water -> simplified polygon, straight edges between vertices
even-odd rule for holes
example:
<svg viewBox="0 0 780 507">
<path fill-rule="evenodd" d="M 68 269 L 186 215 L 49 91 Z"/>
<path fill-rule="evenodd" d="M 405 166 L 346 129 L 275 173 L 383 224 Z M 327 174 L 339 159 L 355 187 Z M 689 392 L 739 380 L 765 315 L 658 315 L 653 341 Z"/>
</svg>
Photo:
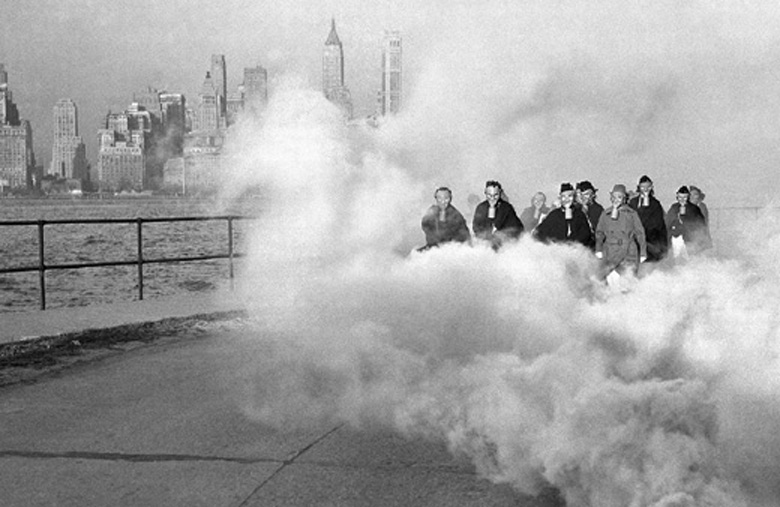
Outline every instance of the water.
<svg viewBox="0 0 780 507">
<path fill-rule="evenodd" d="M 218 209 L 212 201 L 173 199 L 128 199 L 94 200 L 44 200 L 0 199 L 0 221 L 115 218 L 119 219 L 226 215 L 231 214 L 250 216 L 258 212 L 257 203 L 247 202 L 238 204 L 229 209 Z M 45 244 L 44 261 L 48 265 L 137 260 L 137 224 L 125 224 L 52 224 L 45 227 Z M 54 308 L 137 300 L 139 295 L 137 265 L 46 271 L 46 308 Z M 228 250 L 228 231 L 227 220 L 190 222 L 148 223 L 143 224 L 143 254 L 145 259 L 226 254 Z M 227 258 L 204 261 L 144 265 L 144 299 L 193 292 L 212 291 L 229 284 L 229 266 Z M 0 268 L 35 267 L 39 261 L 38 231 L 36 226 L 0 226 Z M 40 285 L 38 272 L 0 274 L 0 313 L 36 309 L 40 307 Z M 243 238 L 251 225 L 251 221 L 237 220 L 234 224 L 234 252 L 243 252 Z"/>
</svg>

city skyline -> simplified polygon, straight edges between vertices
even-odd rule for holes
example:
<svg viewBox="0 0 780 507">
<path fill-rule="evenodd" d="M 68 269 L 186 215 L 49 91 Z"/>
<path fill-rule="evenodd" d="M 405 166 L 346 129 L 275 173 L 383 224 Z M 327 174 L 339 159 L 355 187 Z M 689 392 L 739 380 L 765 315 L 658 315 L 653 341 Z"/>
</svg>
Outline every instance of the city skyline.
<svg viewBox="0 0 780 507">
<path fill-rule="evenodd" d="M 429 185 L 445 166 L 457 196 L 487 177 L 500 178 L 508 188 L 552 191 L 561 181 L 589 179 L 603 189 L 618 180 L 631 186 L 642 173 L 652 175 L 660 195 L 671 196 L 680 184 L 700 183 L 712 200 L 736 194 L 741 203 L 757 195 L 769 200 L 780 155 L 780 107 L 776 72 L 780 51 L 780 12 L 772 5 L 693 2 L 630 3 L 613 0 L 542 2 L 530 0 L 483 2 L 433 0 L 423 5 L 406 0 L 366 2 L 356 0 L 292 1 L 279 5 L 230 0 L 218 4 L 180 0 L 144 6 L 125 0 L 105 4 L 91 0 L 44 0 L 34 5 L 20 0 L 7 0 L 0 15 L 0 52 L 21 116 L 32 123 L 37 164 L 47 166 L 51 143 L 51 107 L 65 96 L 79 105 L 80 127 L 94 165 L 95 139 L 89 138 L 109 111 L 123 111 L 133 94 L 149 86 L 195 98 L 213 54 L 225 54 L 229 93 L 242 81 L 241 69 L 262 66 L 268 73 L 270 98 L 281 82 L 309 90 L 321 90 L 322 46 L 334 17 L 345 54 L 345 79 L 355 105 L 355 118 L 365 117 L 374 111 L 381 77 L 382 33 L 399 29 L 403 35 L 403 112 L 383 130 L 387 154 Z"/>
<path fill-rule="evenodd" d="M 303 76 L 313 89 L 321 79 L 321 49 L 333 17 L 338 21 L 342 38 L 348 41 L 345 58 L 348 62 L 346 81 L 361 91 L 352 95 L 357 116 L 369 116 L 375 108 L 376 90 L 380 83 L 381 38 L 384 29 L 397 28 L 394 24 L 395 14 L 356 17 L 355 12 L 373 12 L 352 2 L 337 2 L 307 9 L 303 16 L 293 4 L 287 9 L 272 9 L 275 18 L 284 20 L 281 27 L 262 20 L 261 25 L 269 25 L 264 38 L 259 31 L 246 40 L 265 39 L 267 43 L 243 44 L 239 35 L 227 26 L 226 19 L 234 19 L 247 9 L 238 9 L 230 2 L 225 3 L 222 37 L 212 36 L 178 42 L 157 32 L 148 34 L 151 53 L 145 58 L 136 53 L 105 54 L 125 36 L 115 30 L 109 35 L 110 27 L 121 23 L 120 12 L 133 13 L 133 4 L 120 2 L 113 13 L 107 13 L 102 6 L 77 0 L 54 3 L 42 11 L 18 0 L 8 0 L 12 3 L 0 13 L 0 62 L 4 63 L 22 116 L 30 121 L 33 132 L 36 163 L 48 171 L 52 161 L 53 129 L 51 122 L 51 109 L 59 99 L 70 99 L 79 105 L 80 127 L 90 163 L 94 166 L 97 158 L 98 131 L 108 111 L 121 112 L 131 103 L 133 94 L 148 87 L 183 94 L 192 102 L 197 98 L 205 73 L 214 67 L 211 55 L 222 54 L 225 58 L 227 94 L 233 93 L 242 81 L 244 68 L 264 67 L 269 75 L 269 92 L 274 88 L 273 80 L 292 73 Z M 206 20 L 174 7 L 154 7 L 148 11 L 158 15 L 146 17 L 144 31 L 154 32 L 152 26 L 169 28 L 202 23 Z M 41 20 L 29 30 L 41 36 L 43 45 L 52 50 L 49 67 L 43 67 L 39 52 L 42 47 L 25 47 L 23 41 L 36 35 L 20 30 L 26 19 L 34 17 Z M 63 19 L 83 25 L 92 6 L 103 15 L 98 23 L 83 27 L 81 41 L 70 31 L 62 29 L 59 22 Z M 285 26 L 297 25 L 295 32 L 306 33 L 303 37 L 284 37 Z M 84 76 L 85 64 L 91 68 L 101 62 L 105 68 L 88 76 Z M 375 27 L 369 31 L 361 21 L 375 20 Z M 92 33 L 104 33 L 107 37 L 104 41 Z M 96 60 L 85 55 L 99 53 Z M 247 25 L 247 19 L 243 19 L 236 25 Z M 144 44 L 134 39 L 132 45 Z M 56 53 L 63 58 L 52 59 Z M 389 2 L 384 10 L 392 9 Z"/>
</svg>

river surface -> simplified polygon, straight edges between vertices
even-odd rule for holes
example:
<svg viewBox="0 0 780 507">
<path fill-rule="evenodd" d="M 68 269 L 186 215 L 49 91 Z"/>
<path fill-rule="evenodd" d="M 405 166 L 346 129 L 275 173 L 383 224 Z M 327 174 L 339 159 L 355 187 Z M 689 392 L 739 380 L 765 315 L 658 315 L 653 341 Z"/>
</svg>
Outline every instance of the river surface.
<svg viewBox="0 0 780 507">
<path fill-rule="evenodd" d="M 228 209 L 218 209 L 212 201 L 175 199 L 122 198 L 99 200 L 73 199 L 0 199 L 0 221 L 76 219 L 122 219 L 229 215 L 258 216 L 261 205 L 257 202 L 239 203 Z M 49 224 L 44 227 L 44 261 L 47 266 L 82 263 L 137 260 L 137 223 L 120 224 Z M 138 265 L 71 269 L 53 269 L 45 271 L 46 307 L 53 308 L 138 300 Z M 228 250 L 228 226 L 226 220 L 184 222 L 144 223 L 142 233 L 144 259 L 227 254 Z M 144 299 L 191 292 L 211 291 L 229 285 L 229 263 L 227 258 L 201 261 L 157 264 L 146 264 L 143 269 Z M 0 269 L 39 266 L 38 226 L 0 226 Z M 32 310 L 40 308 L 40 280 L 37 272 L 0 273 L 0 313 Z M 252 220 L 235 220 L 233 224 L 234 252 L 243 253 L 243 240 L 252 224 Z"/>
</svg>

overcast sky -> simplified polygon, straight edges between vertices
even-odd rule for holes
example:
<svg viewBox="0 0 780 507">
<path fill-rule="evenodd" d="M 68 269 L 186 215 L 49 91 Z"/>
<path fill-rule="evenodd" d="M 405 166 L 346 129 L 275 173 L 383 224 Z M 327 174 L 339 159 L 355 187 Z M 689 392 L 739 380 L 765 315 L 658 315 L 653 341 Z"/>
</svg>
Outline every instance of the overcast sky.
<svg viewBox="0 0 780 507">
<path fill-rule="evenodd" d="M 96 131 L 106 112 L 126 109 L 134 92 L 149 86 L 185 94 L 193 105 L 213 53 L 226 54 L 230 91 L 240 84 L 243 68 L 260 64 L 269 70 L 272 87 L 282 74 L 296 73 L 312 89 L 320 88 L 322 48 L 334 16 L 345 53 L 346 77 L 359 116 L 371 113 L 380 79 L 380 45 L 384 29 L 403 33 L 406 137 L 400 135 L 398 150 L 408 163 L 425 165 L 457 144 L 457 164 L 497 166 L 499 175 L 510 170 L 511 159 L 535 176 L 521 173 L 516 179 L 549 191 L 561 179 L 593 179 L 602 190 L 618 179 L 630 185 L 645 171 L 674 188 L 680 183 L 700 182 L 710 196 L 735 191 L 743 201 L 756 192 L 768 200 L 780 160 L 780 8 L 771 2 L 703 1 L 506 1 L 226 0 L 219 2 L 196 0 L 115 0 L 4 0 L 0 16 L 0 54 L 22 117 L 32 121 L 38 163 L 51 160 L 51 109 L 58 98 L 71 97 L 80 108 L 80 130 L 94 165 Z M 448 148 L 420 154 L 422 140 Z M 612 179 L 600 170 L 626 170 Z M 471 169 L 469 178 L 486 179 Z M 482 145 L 469 144 L 474 136 Z"/>
</svg>

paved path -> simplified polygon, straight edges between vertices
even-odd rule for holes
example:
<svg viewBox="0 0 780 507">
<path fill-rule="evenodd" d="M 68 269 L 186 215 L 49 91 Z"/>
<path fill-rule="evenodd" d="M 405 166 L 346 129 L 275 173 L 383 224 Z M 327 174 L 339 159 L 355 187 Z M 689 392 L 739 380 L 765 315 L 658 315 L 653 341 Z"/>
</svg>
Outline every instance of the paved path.
<svg viewBox="0 0 780 507">
<path fill-rule="evenodd" d="M 437 443 L 407 440 L 386 431 L 335 426 L 278 430 L 250 419 L 241 409 L 248 372 L 252 370 L 252 354 L 245 338 L 227 322 L 194 326 L 192 330 L 144 343 L 128 343 L 98 360 L 87 361 L 27 382 L 0 387 L 0 505 L 7 507 L 54 506 L 434 506 L 496 506 L 553 507 L 561 503 L 524 497 L 506 486 L 496 486 L 476 476 L 470 463 L 455 459 Z M 181 316 L 200 314 L 201 308 L 191 298 L 188 305 L 170 300 L 114 306 L 113 316 L 93 308 L 41 315 L 44 323 L 16 316 L 29 334 L 35 326 L 73 324 L 73 329 L 118 325 L 169 316 L 175 307 L 188 307 Z M 237 308 L 234 303 L 209 307 L 220 311 Z M 95 312 L 98 321 L 84 317 Z"/>
</svg>

